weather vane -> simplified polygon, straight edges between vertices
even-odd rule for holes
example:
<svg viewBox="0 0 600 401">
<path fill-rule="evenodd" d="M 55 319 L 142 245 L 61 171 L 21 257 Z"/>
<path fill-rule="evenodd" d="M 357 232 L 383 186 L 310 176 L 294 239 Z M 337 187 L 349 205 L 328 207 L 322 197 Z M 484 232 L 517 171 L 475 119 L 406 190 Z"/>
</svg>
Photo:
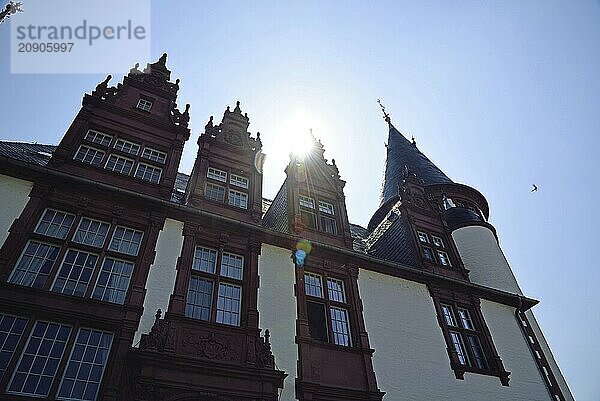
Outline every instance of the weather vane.
<svg viewBox="0 0 600 401">
<path fill-rule="evenodd" d="M 5 8 L 0 13 L 0 23 L 4 22 L 4 20 L 10 18 L 10 16 L 17 13 L 18 12 L 23 12 L 22 6 L 22 2 L 17 2 L 9 1 Z"/>
<path fill-rule="evenodd" d="M 384 120 L 389 123 L 390 121 L 390 117 L 388 113 L 386 112 L 385 107 L 381 102 L 380 98 L 379 100 L 378 98 L 377 101 L 381 108 L 384 115 Z"/>
</svg>

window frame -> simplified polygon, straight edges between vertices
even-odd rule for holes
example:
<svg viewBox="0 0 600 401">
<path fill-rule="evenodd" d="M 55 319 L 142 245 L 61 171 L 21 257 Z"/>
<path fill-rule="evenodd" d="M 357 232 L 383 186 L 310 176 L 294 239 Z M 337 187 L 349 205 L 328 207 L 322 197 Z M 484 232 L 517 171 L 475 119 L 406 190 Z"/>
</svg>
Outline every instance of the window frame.
<svg viewBox="0 0 600 401">
<path fill-rule="evenodd" d="M 145 160 L 153 162 L 158 164 L 165 165 L 167 160 L 168 155 L 167 153 L 148 146 L 144 146 L 143 150 L 140 157 Z M 145 155 L 146 151 L 149 151 L 150 155 L 149 156 Z"/>
<path fill-rule="evenodd" d="M 301 220 L 306 228 L 316 231 L 326 235 L 338 236 L 341 235 L 340 230 L 340 222 L 338 216 L 335 212 L 335 203 L 330 201 L 325 198 L 311 196 L 301 192 L 298 197 L 298 211 Z M 329 227 L 333 227 L 330 231 Z"/>
<path fill-rule="evenodd" d="M 353 329 L 355 326 L 353 319 L 353 315 L 352 308 L 347 290 L 346 280 L 336 275 L 332 275 L 324 271 L 320 272 L 302 269 L 302 290 L 307 303 L 319 304 L 323 305 L 325 314 L 325 325 L 327 329 L 327 341 L 325 341 L 311 337 L 312 341 L 323 343 L 346 348 L 354 348 L 354 334 Z M 334 330 L 334 320 L 332 314 L 332 310 L 341 310 L 345 312 L 346 318 L 347 344 L 341 344 L 336 342 L 338 333 Z M 306 290 L 307 283 L 306 278 L 307 276 L 319 279 L 321 291 L 321 296 L 310 295 Z M 331 298 L 330 293 L 329 284 L 330 280 L 341 283 L 342 292 L 344 303 Z M 307 320 L 310 322 L 308 314 L 308 304 L 307 307 Z"/>
<path fill-rule="evenodd" d="M 248 259 L 246 254 L 236 252 L 236 250 L 213 247 L 204 243 L 197 242 L 194 246 L 189 278 L 187 282 L 185 301 L 184 316 L 189 319 L 196 321 L 201 321 L 210 324 L 214 324 L 235 327 L 243 327 L 246 325 L 245 302 L 244 296 L 247 289 L 244 285 L 248 272 Z M 208 281 L 212 283 L 212 290 L 210 297 L 211 301 L 207 319 L 198 318 L 193 316 L 193 308 L 192 313 L 188 312 L 188 307 L 195 308 L 203 307 L 202 305 L 189 303 L 190 297 L 190 286 L 194 278 Z M 237 312 L 237 324 L 226 323 L 218 320 L 219 310 L 219 301 L 221 297 L 221 284 L 239 288 L 239 296 Z M 214 263 L 214 272 L 209 272 L 194 268 L 196 259 L 196 254 L 198 249 L 202 249 L 216 252 L 216 257 Z M 241 270 L 241 275 L 239 279 L 231 276 L 223 274 L 223 256 L 241 257 L 242 261 Z"/>
<path fill-rule="evenodd" d="M 98 130 L 90 128 L 86 133 L 84 137 L 85 140 L 98 146 L 109 148 L 114 138 L 114 136 Z M 102 136 L 103 138 L 100 142 L 96 141 L 96 136 Z M 104 138 L 109 138 L 108 139 L 108 143 L 105 143 Z"/>
<path fill-rule="evenodd" d="M 464 379 L 465 372 L 495 376 L 499 377 L 502 385 L 508 386 L 510 372 L 506 372 L 494 346 L 492 338 L 480 309 L 479 300 L 473 297 L 439 288 L 429 287 L 434 303 L 437 317 L 447 348 L 451 368 L 454 372 L 457 379 Z M 476 338 L 486 364 L 485 369 L 478 365 L 472 347 L 468 341 L 469 335 Z M 456 334 L 460 340 L 468 364 L 461 363 L 458 353 L 455 347 L 452 333 Z M 458 310 L 463 310 L 468 313 L 472 327 L 468 328 L 462 323 Z M 450 324 L 446 318 L 445 308 L 449 308 L 454 324 Z"/>
<path fill-rule="evenodd" d="M 226 168 L 216 165 L 210 165 L 207 167 L 206 178 L 204 188 L 204 198 L 209 201 L 218 204 L 237 210 L 249 210 L 252 201 L 251 178 L 238 170 L 230 168 Z M 213 187 L 218 187 L 224 189 L 223 199 L 218 199 L 207 196 L 209 185 Z M 238 205 L 232 201 L 234 195 L 238 195 L 241 199 L 245 195 L 245 208 L 243 201 Z M 245 179 L 245 185 L 241 185 L 236 178 Z"/>
<path fill-rule="evenodd" d="M 93 298 L 104 265 L 107 259 L 122 260 L 133 264 L 133 269 L 128 279 L 122 303 L 117 303 L 121 305 L 126 304 L 131 291 L 132 284 L 144 253 L 147 227 L 130 221 L 118 221 L 112 216 L 81 212 L 73 213 L 69 212 L 69 207 L 63 207 L 54 204 L 39 208 L 41 210 L 33 215 L 38 219 L 31 225 L 32 231 L 25 233 L 20 251 L 9 263 L 13 266 L 6 283 L 46 291 L 54 296 L 60 296 L 75 297 L 105 303 L 116 303 L 112 301 Z M 53 290 L 69 251 L 83 252 L 97 257 L 82 295 L 71 295 Z M 32 272 L 29 268 L 25 270 L 18 268 L 25 253 L 32 243 L 36 243 L 57 248 L 56 255 L 49 267 L 45 267 L 43 274 L 41 267 L 36 271 L 33 280 L 24 280 L 25 274 L 17 272 Z M 36 232 L 40 222 L 48 210 L 71 214 L 75 216 L 64 239 L 54 237 Z M 75 241 L 75 237 L 84 219 L 109 224 L 102 247 Z M 111 249 L 115 233 L 119 227 L 141 233 L 136 255 L 129 254 L 116 250 Z M 38 278 L 41 274 L 45 277 Z"/>
<path fill-rule="evenodd" d="M 89 165 L 101 168 L 108 152 L 106 151 L 90 145 L 81 143 L 74 154 L 72 159 L 75 161 L 85 165 Z M 93 157 L 91 161 L 85 161 L 86 158 L 90 150 L 97 152 L 96 154 L 101 154 L 100 159 L 95 163 L 96 156 Z M 85 154 L 81 160 L 77 158 L 82 148 L 87 148 Z"/>
<path fill-rule="evenodd" d="M 163 172 L 164 172 L 163 168 L 146 162 L 147 161 L 141 162 L 141 161 L 137 163 L 135 171 L 133 177 L 142 181 L 150 184 L 159 185 L 163 176 Z M 148 169 L 152 169 L 153 173 L 150 176 L 151 179 L 154 175 L 154 171 L 158 171 L 158 178 L 156 182 L 150 179 L 144 178 Z M 141 177 L 137 176 L 141 166 L 143 166 L 146 170 Z"/>
<path fill-rule="evenodd" d="M 445 236 L 439 233 L 419 227 L 414 230 L 417 247 L 418 247 L 422 259 L 425 263 L 435 265 L 445 269 L 450 269 L 454 270 L 455 263 L 450 244 L 446 241 Z M 431 259 L 426 256 L 427 252 L 431 253 Z M 444 263 L 444 256 L 447 263 Z"/>
<path fill-rule="evenodd" d="M 150 113 L 151 110 L 154 104 L 154 101 L 143 97 L 140 97 L 136 105 L 136 109 L 138 109 L 148 113 Z"/>
<path fill-rule="evenodd" d="M 10 375 L 5 372 L 2 380 L 5 384 L 5 393 L 24 396 L 32 398 L 64 400 L 77 398 L 67 398 L 59 396 L 59 392 L 67 372 L 73 354 L 77 345 L 78 338 L 82 330 L 89 330 L 91 339 L 91 332 L 97 332 L 110 335 L 111 339 L 104 357 L 104 361 L 97 388 L 93 399 L 97 400 L 103 385 L 102 381 L 113 360 L 113 350 L 117 333 L 98 328 L 91 327 L 78 322 L 67 322 L 61 319 L 48 318 L 38 315 L 19 315 L 0 313 L 2 315 L 26 321 L 18 342 L 8 360 L 7 367 L 13 367 Z M 50 350 L 45 358 L 45 363 L 43 369 L 39 374 L 33 373 L 34 375 L 50 377 L 49 373 L 45 375 L 48 361 L 53 358 L 54 370 L 46 395 L 27 393 L 23 392 L 26 381 L 21 384 L 21 391 L 10 390 L 16 375 L 19 366 L 23 360 L 27 349 L 37 327 L 38 323 L 45 324 L 44 332 L 41 338 L 45 339 L 46 343 L 50 342 Z M 59 326 L 51 343 L 47 337 L 49 325 Z M 55 353 L 54 344 L 57 340 L 63 344 L 59 354 Z M 64 340 L 59 339 L 59 333 L 63 328 L 69 330 Z M 26 377 L 30 376 L 36 359 L 33 359 L 29 365 Z M 46 352 L 40 353 L 42 342 L 41 340 L 35 355 L 42 355 Z M 97 348 L 107 348 L 101 347 L 102 339 L 101 337 Z M 96 362 L 98 355 L 94 353 L 94 363 Z M 39 333 L 35 337 L 40 338 Z M 39 379 L 36 388 L 39 386 Z"/>
<path fill-rule="evenodd" d="M 122 177 L 130 177 L 137 180 L 156 185 L 160 184 L 169 160 L 170 152 L 162 147 L 142 140 L 131 140 L 116 132 L 107 133 L 104 129 L 89 128 L 79 144 L 77 150 L 73 155 L 72 159 L 82 164 L 94 166 L 103 170 Z M 102 157 L 98 163 L 88 162 L 76 158 L 80 151 L 82 146 L 102 153 Z M 132 163 L 131 169 L 126 173 L 107 168 L 108 164 L 112 157 L 120 158 Z M 142 164 L 153 169 L 160 170 L 158 182 L 151 181 L 137 176 L 138 170 Z M 94 138 L 89 137 L 90 133 L 97 133 L 110 138 L 110 142 L 96 142 Z M 144 155 L 147 149 L 159 155 L 164 155 L 164 160 L 160 157 L 152 158 Z"/>
</svg>

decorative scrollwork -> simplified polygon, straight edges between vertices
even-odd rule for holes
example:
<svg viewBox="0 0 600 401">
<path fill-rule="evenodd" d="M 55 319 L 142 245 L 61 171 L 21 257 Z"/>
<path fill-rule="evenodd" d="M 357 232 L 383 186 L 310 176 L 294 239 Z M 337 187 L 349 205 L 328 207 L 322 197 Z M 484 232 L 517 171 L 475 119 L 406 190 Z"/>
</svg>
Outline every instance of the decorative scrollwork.
<svg viewBox="0 0 600 401">
<path fill-rule="evenodd" d="M 162 352 L 173 349 L 173 329 L 171 326 L 171 322 L 161 319 L 162 310 L 158 309 L 155 316 L 155 321 L 149 334 L 142 335 L 140 342 L 140 350 L 152 350 Z"/>
</svg>

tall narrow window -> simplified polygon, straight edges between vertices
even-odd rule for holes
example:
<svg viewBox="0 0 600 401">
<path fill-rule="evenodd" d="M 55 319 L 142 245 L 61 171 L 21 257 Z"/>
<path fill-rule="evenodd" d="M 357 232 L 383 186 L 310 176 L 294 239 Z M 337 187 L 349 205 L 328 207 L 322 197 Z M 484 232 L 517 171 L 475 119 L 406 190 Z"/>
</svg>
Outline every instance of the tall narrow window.
<svg viewBox="0 0 600 401">
<path fill-rule="evenodd" d="M 307 312 L 310 334 L 313 339 L 326 342 L 330 341 L 337 345 L 350 346 L 351 342 L 350 327 L 346 302 L 346 298 L 343 281 L 335 278 L 326 277 L 327 291 L 323 292 L 323 279 L 321 275 L 309 272 L 304 272 L 304 289 L 307 300 Z"/>
<path fill-rule="evenodd" d="M 4 314 L 0 314 L 0 379 L 1 379 L 8 366 L 22 335 L 26 325 L 27 319 L 17 317 Z"/>
<path fill-rule="evenodd" d="M 57 399 L 70 400 L 92 401 L 96 399 L 109 354 L 113 337 L 113 334 L 91 329 L 81 328 L 78 334 L 62 379 L 58 392 Z"/>
<path fill-rule="evenodd" d="M 134 264 L 130 262 L 106 257 L 104 261 L 103 265 L 97 280 L 96 286 L 93 293 L 92 298 L 108 302 L 120 304 L 124 303 L 125 298 L 133 271 Z"/>
<path fill-rule="evenodd" d="M 235 326 L 239 326 L 240 322 L 241 291 L 241 286 L 224 283 L 220 283 L 218 296 L 217 307 L 216 322 Z"/>
<path fill-rule="evenodd" d="M 499 376 L 503 385 L 507 385 L 509 373 L 505 371 L 499 358 L 490 356 L 494 346 L 483 330 L 484 321 L 475 317 L 474 308 L 452 302 L 440 302 L 435 295 L 434 300 L 439 305 L 440 323 L 447 341 L 451 360 L 451 365 L 455 372 L 457 378 L 462 378 L 465 371 L 480 373 L 491 374 Z"/>
<path fill-rule="evenodd" d="M 70 326 L 50 322 L 38 321 L 35 326 L 30 336 L 11 380 L 8 386 L 8 392 L 39 397 L 46 397 L 48 394 L 62 356 L 71 330 Z"/>
<path fill-rule="evenodd" d="M 244 266 L 244 256 L 228 252 L 222 252 L 202 246 L 196 246 L 195 248 L 186 303 L 185 316 L 200 320 L 211 321 L 226 325 L 241 326 L 242 291 Z"/>
<path fill-rule="evenodd" d="M 98 257 L 97 255 L 78 250 L 69 249 L 66 254 L 62 263 L 60 269 L 51 291 L 59 292 L 64 294 L 82 296 L 84 295 L 95 267 Z"/>
<path fill-rule="evenodd" d="M 213 282 L 210 280 L 198 277 L 192 277 L 189 284 L 185 316 L 201 320 L 210 320 L 213 294 Z"/>
<path fill-rule="evenodd" d="M 314 200 L 311 198 L 306 196 L 300 195 L 299 198 L 300 214 L 302 222 L 309 228 L 315 229 L 318 227 L 316 218 Z"/>
</svg>

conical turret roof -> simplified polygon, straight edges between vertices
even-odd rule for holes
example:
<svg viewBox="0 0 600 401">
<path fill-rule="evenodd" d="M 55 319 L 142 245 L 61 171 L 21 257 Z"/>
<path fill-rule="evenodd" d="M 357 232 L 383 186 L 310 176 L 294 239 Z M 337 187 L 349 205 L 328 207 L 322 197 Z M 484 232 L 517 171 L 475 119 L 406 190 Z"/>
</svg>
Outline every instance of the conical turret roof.
<svg viewBox="0 0 600 401">
<path fill-rule="evenodd" d="M 399 189 L 402 184 L 404 172 L 407 169 L 426 185 L 446 183 L 454 182 L 422 153 L 417 147 L 414 141 L 412 143 L 401 134 L 390 121 L 389 123 L 389 130 L 384 178 L 381 191 L 380 200 L 380 207 L 399 194 Z"/>
</svg>

